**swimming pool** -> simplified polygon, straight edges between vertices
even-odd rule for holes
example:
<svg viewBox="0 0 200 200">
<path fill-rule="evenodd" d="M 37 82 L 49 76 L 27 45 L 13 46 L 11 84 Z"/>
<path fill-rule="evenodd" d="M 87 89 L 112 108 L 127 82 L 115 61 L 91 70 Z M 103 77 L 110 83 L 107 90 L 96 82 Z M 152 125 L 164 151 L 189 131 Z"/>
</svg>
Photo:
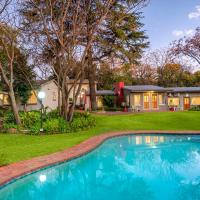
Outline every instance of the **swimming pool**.
<svg viewBox="0 0 200 200">
<path fill-rule="evenodd" d="M 79 158 L 33 173 L 5 186 L 0 189 L 0 200 L 66 200 L 105 200 L 109 199 L 122 200 L 175 200 L 193 200 L 200 199 L 200 136 L 152 135 L 132 135 L 130 136 L 125 136 L 109 139 L 96 149 L 88 154 Z"/>
</svg>

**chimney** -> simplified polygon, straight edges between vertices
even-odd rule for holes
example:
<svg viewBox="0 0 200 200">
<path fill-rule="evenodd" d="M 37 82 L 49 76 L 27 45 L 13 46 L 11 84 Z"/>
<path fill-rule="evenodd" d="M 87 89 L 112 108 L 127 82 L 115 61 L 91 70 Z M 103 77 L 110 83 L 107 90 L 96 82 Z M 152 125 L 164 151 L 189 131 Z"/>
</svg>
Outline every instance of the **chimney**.
<svg viewBox="0 0 200 200">
<path fill-rule="evenodd" d="M 118 105 L 122 105 L 121 104 L 124 100 L 124 91 L 123 90 L 124 86 L 124 82 L 119 82 L 115 84 L 115 88 L 114 92 L 117 97 L 117 101 Z"/>
</svg>

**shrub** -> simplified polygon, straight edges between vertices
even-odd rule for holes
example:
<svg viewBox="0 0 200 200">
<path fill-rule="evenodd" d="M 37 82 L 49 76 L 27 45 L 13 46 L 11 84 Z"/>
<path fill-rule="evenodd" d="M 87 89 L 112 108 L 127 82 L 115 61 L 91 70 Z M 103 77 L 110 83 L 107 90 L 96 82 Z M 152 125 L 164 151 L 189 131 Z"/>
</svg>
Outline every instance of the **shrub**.
<svg viewBox="0 0 200 200">
<path fill-rule="evenodd" d="M 108 107 L 114 107 L 114 101 L 115 97 L 113 96 L 104 96 L 103 99 L 103 105 L 107 106 Z"/>
<path fill-rule="evenodd" d="M 8 130 L 9 129 L 13 129 L 11 128 L 15 129 L 18 129 L 19 127 L 19 126 L 13 123 L 3 123 L 3 129 Z"/>
<path fill-rule="evenodd" d="M 82 130 L 95 126 L 96 123 L 94 118 L 90 116 L 92 115 L 88 114 L 84 113 L 86 114 L 84 114 L 80 117 L 75 116 L 73 120 L 70 124 L 70 130 L 73 131 L 77 131 Z"/>
<path fill-rule="evenodd" d="M 40 130 L 41 126 L 39 122 L 38 122 L 34 124 L 33 125 L 29 130 L 30 130 L 30 134 L 38 135 L 40 132 Z"/>
<path fill-rule="evenodd" d="M 59 116 L 59 114 L 58 109 L 55 109 L 47 113 L 47 118 L 50 119 L 58 118 Z"/>
<path fill-rule="evenodd" d="M 81 117 L 86 118 L 91 117 L 90 113 L 88 112 L 75 112 L 73 117 L 76 118 L 83 118 Z"/>
<path fill-rule="evenodd" d="M 4 116 L 3 119 L 4 123 L 15 123 L 15 120 L 13 112 L 9 111 L 7 111 Z"/>
<path fill-rule="evenodd" d="M 191 111 L 200 111 L 200 105 L 196 106 L 195 106 L 189 109 Z"/>
<path fill-rule="evenodd" d="M 89 112 L 78 113 L 74 113 L 74 117 L 72 122 L 70 123 L 66 122 L 62 117 L 59 117 L 58 112 L 57 110 L 54 110 L 49 113 L 46 116 L 43 123 L 44 132 L 47 133 L 65 133 L 74 132 L 79 130 L 83 130 L 87 128 L 95 126 L 95 119 L 89 113 Z M 31 134 L 39 134 L 40 132 L 40 126 L 41 121 L 40 116 L 40 112 L 38 111 L 31 111 L 29 112 L 20 112 L 20 116 L 22 124 L 21 126 L 17 126 L 14 122 L 14 117 L 12 112 L 8 112 L 5 117 L 5 120 L 3 124 L 3 128 L 7 131 L 13 128 L 19 130 L 17 131 L 22 131 Z"/>
<path fill-rule="evenodd" d="M 60 118 L 54 119 L 47 119 L 44 123 L 44 131 L 48 133 L 65 133 L 69 132 L 69 126 L 67 122 L 62 118 L 58 117 Z"/>
<path fill-rule="evenodd" d="M 37 111 L 32 111 L 30 112 L 20 112 L 20 116 L 21 122 L 23 127 L 28 129 L 32 128 L 35 124 L 40 122 L 40 113 Z"/>
</svg>

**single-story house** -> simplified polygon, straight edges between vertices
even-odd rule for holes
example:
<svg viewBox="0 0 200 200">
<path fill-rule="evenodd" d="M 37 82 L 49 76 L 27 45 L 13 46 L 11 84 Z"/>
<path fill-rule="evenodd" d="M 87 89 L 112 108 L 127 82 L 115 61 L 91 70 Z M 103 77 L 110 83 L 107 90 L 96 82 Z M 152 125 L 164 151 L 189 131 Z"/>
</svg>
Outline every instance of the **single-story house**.
<svg viewBox="0 0 200 200">
<path fill-rule="evenodd" d="M 179 110 L 187 110 L 194 106 L 200 105 L 200 87 L 176 87 L 166 88 L 158 86 L 152 85 L 137 85 L 125 86 L 123 82 L 116 83 L 113 90 L 96 90 L 97 105 L 99 108 L 103 107 L 102 96 L 114 96 L 116 100 L 116 104 L 124 106 L 131 111 L 156 111 Z M 27 110 L 38 110 L 42 107 L 36 95 L 39 91 L 43 91 L 46 95 L 43 101 L 43 105 L 50 110 L 56 109 L 58 105 L 58 88 L 56 82 L 53 80 L 49 80 L 45 81 L 38 81 L 38 89 L 32 93 L 27 103 Z M 84 79 L 76 104 L 78 106 L 84 107 L 86 111 L 91 109 L 91 105 L 89 93 L 89 81 Z M 9 106 L 9 98 L 7 92 L 0 92 L 0 106 Z M 69 101 L 73 101 L 73 93 L 71 90 Z M 23 106 L 18 100 L 18 105 L 20 110 L 23 110 Z M 68 84 L 71 88 L 74 80 L 69 80 Z"/>
<path fill-rule="evenodd" d="M 41 109 L 41 104 L 38 98 L 37 99 L 37 95 L 39 91 L 43 91 L 45 93 L 45 97 L 42 101 L 43 104 L 49 111 L 57 108 L 58 106 L 58 87 L 55 81 L 56 80 L 50 79 L 52 80 L 45 80 L 37 81 L 37 88 L 34 92 L 33 90 L 31 94 L 27 103 L 26 108 L 28 111 L 33 110 L 37 110 Z M 85 79 L 82 84 L 80 93 L 77 100 L 76 105 L 77 106 L 85 106 L 90 107 L 89 103 L 89 99 L 87 103 L 87 99 L 85 94 L 89 92 L 89 80 Z M 8 106 L 10 105 L 8 93 L 4 92 L 0 92 L 0 106 Z M 69 101 L 73 101 L 73 80 L 68 80 L 68 87 L 72 89 L 69 96 Z M 24 105 L 22 105 L 19 99 L 17 99 L 17 103 L 20 111 L 24 109 Z"/>
<path fill-rule="evenodd" d="M 43 81 L 39 81 L 38 84 L 38 90 L 36 90 L 36 93 L 40 92 L 38 91 L 42 91 L 45 93 L 45 97 L 42 102 L 44 106 L 45 107 L 49 110 L 52 110 L 57 108 L 58 106 L 58 87 L 55 81 L 53 79 L 51 80 Z M 85 79 L 82 84 L 79 96 L 78 97 L 76 104 L 76 106 L 82 106 L 87 105 L 86 97 L 86 93 L 88 93 L 89 89 L 89 81 L 86 79 Z M 39 110 L 41 107 L 41 105 L 34 93 L 33 92 L 31 96 L 29 99 L 27 106 L 27 110 Z M 69 97 L 69 102 L 71 102 L 73 101 L 73 80 L 68 80 L 68 87 L 72 89 L 70 92 Z M 23 107 L 24 106 L 20 105 L 20 109 L 23 109 Z M 78 88 L 74 89 L 77 90 L 77 89 Z"/>
<path fill-rule="evenodd" d="M 118 102 L 125 104 L 127 108 L 131 108 L 131 110 L 142 111 L 156 111 L 177 110 L 187 110 L 192 107 L 195 106 L 200 105 L 200 87 L 176 87 L 166 88 L 158 86 L 152 85 L 137 85 L 125 86 L 123 82 L 119 83 L 115 86 L 115 94 L 118 98 Z"/>
</svg>

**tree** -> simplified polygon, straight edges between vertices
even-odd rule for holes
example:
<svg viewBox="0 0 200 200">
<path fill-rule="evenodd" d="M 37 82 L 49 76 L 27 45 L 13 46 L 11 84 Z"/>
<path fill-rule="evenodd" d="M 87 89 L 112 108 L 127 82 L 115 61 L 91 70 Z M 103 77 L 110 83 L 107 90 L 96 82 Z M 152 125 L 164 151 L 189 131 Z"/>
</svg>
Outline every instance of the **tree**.
<svg viewBox="0 0 200 200">
<path fill-rule="evenodd" d="M 164 67 L 160 67 L 157 69 L 158 77 L 158 85 L 166 87 L 170 87 L 185 86 L 193 86 L 193 77 L 192 73 L 184 69 L 184 67 L 179 64 L 175 63 L 168 63 L 163 66 Z"/>
<path fill-rule="evenodd" d="M 11 0 L 1 0 L 0 3 L 0 15 L 3 13 L 11 2 Z"/>
<path fill-rule="evenodd" d="M 16 48 L 15 53 L 15 58 L 13 62 L 13 75 L 14 79 L 13 81 L 13 85 L 15 96 L 16 97 L 20 98 L 22 105 L 24 105 L 24 109 L 31 94 L 32 89 L 33 90 L 32 86 L 34 85 L 34 81 L 36 76 L 32 66 L 29 66 L 27 63 L 27 56 L 18 48 Z M 6 54 L 2 51 L 0 51 L 0 59 L 6 66 L 6 63 L 8 63 Z M 1 89 L 7 91 L 8 89 L 4 81 L 1 81 Z"/>
<path fill-rule="evenodd" d="M 0 23 L 0 49 L 5 53 L 6 59 L 2 61 L 1 59 L 0 62 L 0 72 L 5 83 L 8 89 L 8 93 L 9 95 L 12 108 L 16 123 L 19 125 L 21 123 L 18 111 L 18 109 L 15 96 L 13 84 L 14 80 L 14 65 L 15 55 L 16 50 L 17 42 L 18 31 L 12 28 L 6 24 L 4 23 Z"/>
<path fill-rule="evenodd" d="M 196 86 L 200 86 L 200 71 L 196 71 L 194 74 L 194 83 Z"/>
<path fill-rule="evenodd" d="M 110 64 L 106 62 L 102 62 L 100 66 L 97 69 L 97 74 L 96 78 L 97 82 L 97 88 L 100 90 L 109 90 L 113 89 L 113 84 L 115 80 L 114 76 L 115 76 L 114 70 L 113 69 Z"/>
<path fill-rule="evenodd" d="M 132 77 L 133 81 L 132 79 L 133 84 L 140 85 L 153 85 L 157 83 L 157 73 L 156 68 L 148 64 L 142 63 L 141 63 L 137 65 L 133 65 L 132 70 Z"/>
<path fill-rule="evenodd" d="M 197 28 L 195 33 L 194 36 L 190 37 L 185 37 L 173 43 L 171 51 L 172 51 L 172 54 L 177 55 L 183 55 L 188 57 L 194 60 L 199 64 L 200 64 L 200 28 Z"/>
<path fill-rule="evenodd" d="M 141 13 L 138 11 L 140 7 L 144 6 L 147 1 L 145 0 L 141 0 L 121 1 L 119 0 L 114 3 L 109 12 L 105 22 L 99 30 L 98 32 L 98 36 L 91 46 L 88 52 L 88 76 L 90 84 L 90 97 L 92 105 L 92 110 L 96 110 L 96 98 L 95 91 L 96 71 L 98 63 L 102 62 L 102 59 L 110 59 L 111 57 L 119 60 L 126 65 L 127 69 L 127 63 L 131 64 L 135 63 L 140 58 L 144 48 L 148 47 L 148 42 L 146 42 L 147 37 L 145 36 L 145 32 L 140 29 L 143 25 L 140 21 L 141 17 Z M 87 27 L 89 28 L 91 23 L 96 16 L 96 13 L 92 11 L 92 8 L 89 8 L 89 13 Z"/>
<path fill-rule="evenodd" d="M 55 1 L 51 0 L 47 1 L 28 0 L 23 2 L 21 11 L 23 18 L 23 28 L 29 36 L 29 41 L 34 42 L 29 46 L 32 48 L 38 48 L 36 52 L 43 52 L 45 48 L 50 50 L 54 58 L 50 60 L 49 65 L 57 78 L 58 90 L 62 92 L 62 114 L 65 119 L 69 121 L 72 121 L 75 106 L 85 75 L 85 71 L 87 60 L 87 53 L 96 37 L 99 29 L 108 15 L 108 13 L 114 2 L 113 0 L 95 0 L 91 1 L 85 0 L 65 1 Z M 86 25 L 88 10 L 88 4 L 97 6 L 95 15 L 97 16 L 91 25 L 90 30 L 86 30 Z M 72 70 L 74 73 L 74 82 L 71 88 L 69 88 L 67 79 L 70 75 Z M 72 90 L 73 98 L 72 105 L 69 107 L 69 95 Z"/>
</svg>

